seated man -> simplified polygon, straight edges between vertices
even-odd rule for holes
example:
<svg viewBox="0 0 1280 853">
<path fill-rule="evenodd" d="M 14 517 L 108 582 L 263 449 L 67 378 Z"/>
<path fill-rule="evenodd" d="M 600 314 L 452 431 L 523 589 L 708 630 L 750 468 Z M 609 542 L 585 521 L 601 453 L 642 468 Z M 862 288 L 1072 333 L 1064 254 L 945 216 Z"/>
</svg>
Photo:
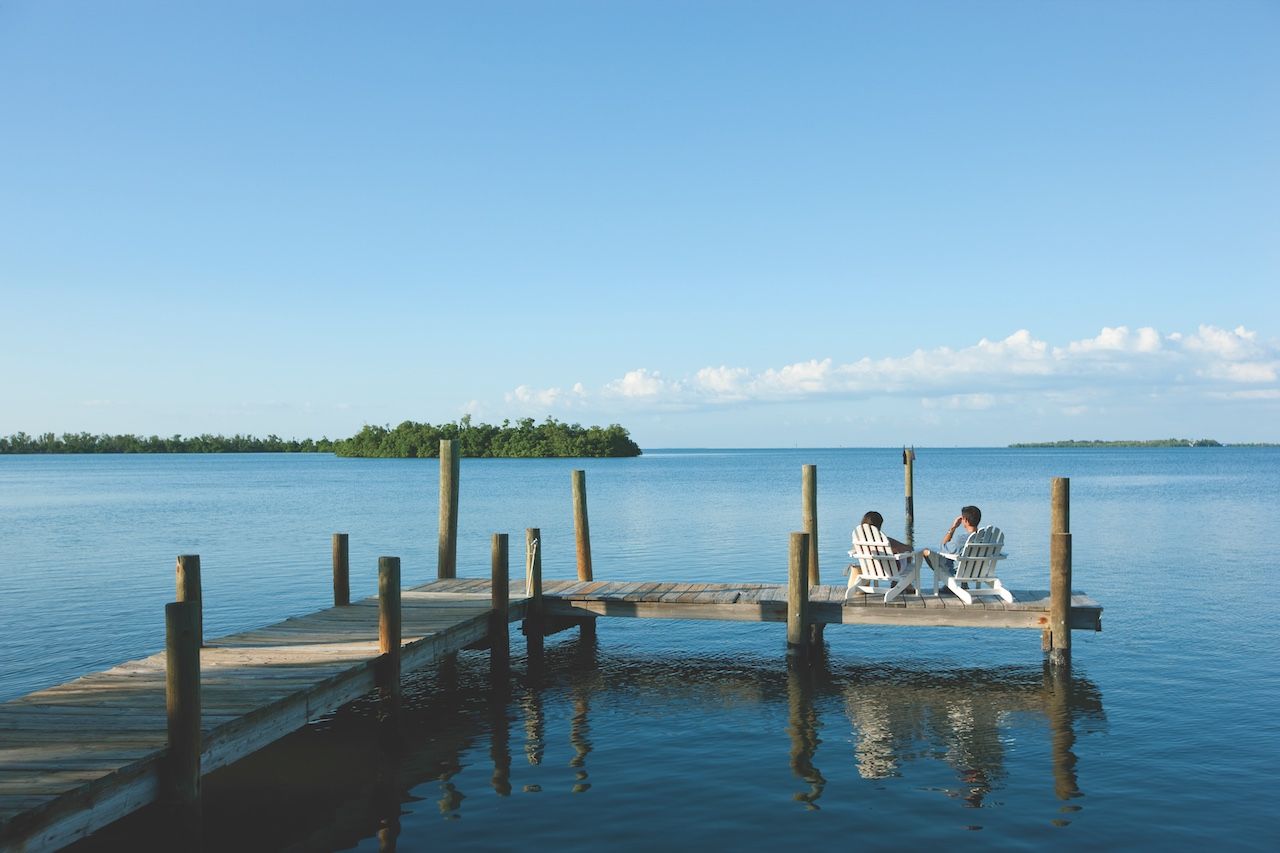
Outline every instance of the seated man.
<svg viewBox="0 0 1280 853">
<path fill-rule="evenodd" d="M 923 554 L 927 563 L 936 573 L 941 571 L 944 565 L 948 566 L 954 564 L 945 558 L 953 557 L 959 554 L 969 536 L 977 530 L 982 516 L 980 509 L 975 506 L 969 505 L 963 507 L 943 538 L 937 554 L 925 548 Z M 959 537 L 955 535 L 957 530 L 963 526 L 964 535 Z"/>
</svg>

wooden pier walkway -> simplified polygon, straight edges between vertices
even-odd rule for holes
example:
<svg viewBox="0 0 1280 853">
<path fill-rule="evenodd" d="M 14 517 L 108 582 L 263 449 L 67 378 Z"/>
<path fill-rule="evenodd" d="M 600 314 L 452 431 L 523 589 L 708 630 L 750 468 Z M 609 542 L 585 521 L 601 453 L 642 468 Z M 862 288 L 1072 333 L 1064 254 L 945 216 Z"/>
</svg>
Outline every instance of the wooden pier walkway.
<svg viewBox="0 0 1280 853">
<path fill-rule="evenodd" d="M 0 849 L 55 849 L 158 799 L 167 746 L 164 652 L 0 704 Z M 372 598 L 210 641 L 201 650 L 201 773 L 207 773 L 244 757 L 327 712 L 374 690 L 379 649 L 377 598 Z M 542 582 L 544 615 L 550 619 L 605 617 L 787 622 L 787 586 L 761 583 L 593 582 L 562 580 Z M 1015 591 L 1013 603 L 990 601 L 967 604 L 950 595 L 905 595 L 886 606 L 882 596 L 858 594 L 845 603 L 843 585 L 810 588 L 808 620 L 817 624 L 862 624 L 1010 628 L 1043 628 L 1049 621 L 1050 597 L 1046 591 Z M 402 667 L 417 668 L 487 638 L 491 608 L 491 581 L 465 578 L 439 580 L 402 592 Z M 1099 630 L 1102 606 L 1078 591 L 1072 595 L 1070 619 L 1072 629 Z M 509 621 L 524 619 L 528 603 L 523 580 L 510 583 Z"/>
<path fill-rule="evenodd" d="M 66 845 L 157 799 L 167 746 L 166 657 L 162 652 L 0 704 L 0 850 L 45 850 Z M 201 773 L 207 773 L 244 757 L 327 712 L 375 690 L 379 648 L 378 599 L 372 598 L 208 642 L 200 651 L 202 715 Z M 490 598 L 409 590 L 402 592 L 402 668 L 420 667 L 485 638 L 489 630 Z M 510 613 L 512 620 L 524 617 L 524 600 L 512 599 Z"/>
</svg>

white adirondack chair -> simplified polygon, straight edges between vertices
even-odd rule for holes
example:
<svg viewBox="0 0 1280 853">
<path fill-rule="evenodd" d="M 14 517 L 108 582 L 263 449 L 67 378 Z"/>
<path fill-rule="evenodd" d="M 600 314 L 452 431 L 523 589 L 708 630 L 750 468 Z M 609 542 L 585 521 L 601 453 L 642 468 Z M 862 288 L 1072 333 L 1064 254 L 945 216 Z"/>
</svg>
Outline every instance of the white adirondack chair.
<svg viewBox="0 0 1280 853">
<path fill-rule="evenodd" d="M 1013 596 L 996 576 L 997 562 L 1007 556 L 1003 553 L 1004 535 L 997 527 L 982 527 L 970 535 L 957 555 L 931 551 L 946 562 L 939 563 L 939 568 L 946 566 L 951 570 L 945 586 L 967 604 L 973 602 L 975 596 L 994 595 L 1011 604 Z"/>
<path fill-rule="evenodd" d="M 856 562 L 850 566 L 846 597 L 855 590 L 869 594 L 884 593 L 886 603 L 893 600 L 904 592 L 908 586 L 919 583 L 920 551 L 914 551 L 894 555 L 888 539 L 880 529 L 868 524 L 862 524 L 853 531 L 853 547 L 848 553 Z"/>
</svg>

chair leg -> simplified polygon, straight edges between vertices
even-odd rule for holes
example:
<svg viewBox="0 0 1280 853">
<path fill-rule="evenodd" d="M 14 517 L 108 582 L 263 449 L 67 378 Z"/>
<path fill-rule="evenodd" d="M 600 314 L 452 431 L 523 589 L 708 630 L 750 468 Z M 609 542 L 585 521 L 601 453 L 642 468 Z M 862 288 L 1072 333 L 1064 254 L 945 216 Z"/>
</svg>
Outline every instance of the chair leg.
<svg viewBox="0 0 1280 853">
<path fill-rule="evenodd" d="M 861 580 L 861 574 L 851 574 L 847 587 L 845 597 L 845 601 L 848 601 L 850 594 L 855 591 L 858 584 Z"/>
<path fill-rule="evenodd" d="M 969 591 L 963 588 L 959 582 L 953 577 L 947 578 L 947 588 L 949 589 L 966 604 L 973 604 L 973 598 Z"/>
</svg>

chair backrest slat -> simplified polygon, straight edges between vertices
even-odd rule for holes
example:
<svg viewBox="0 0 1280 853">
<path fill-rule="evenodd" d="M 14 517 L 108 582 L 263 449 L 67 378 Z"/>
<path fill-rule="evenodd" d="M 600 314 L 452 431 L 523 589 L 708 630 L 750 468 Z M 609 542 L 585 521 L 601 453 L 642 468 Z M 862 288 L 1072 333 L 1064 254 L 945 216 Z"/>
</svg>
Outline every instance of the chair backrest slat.
<svg viewBox="0 0 1280 853">
<path fill-rule="evenodd" d="M 859 562 L 859 571 L 862 577 L 895 579 L 899 572 L 899 566 L 887 537 L 878 528 L 864 523 L 854 530 L 852 555 Z"/>
<path fill-rule="evenodd" d="M 955 562 L 955 577 L 959 580 L 993 577 L 1004 545 L 1004 535 L 998 528 L 992 527 L 981 528 L 970 535 Z"/>
</svg>

